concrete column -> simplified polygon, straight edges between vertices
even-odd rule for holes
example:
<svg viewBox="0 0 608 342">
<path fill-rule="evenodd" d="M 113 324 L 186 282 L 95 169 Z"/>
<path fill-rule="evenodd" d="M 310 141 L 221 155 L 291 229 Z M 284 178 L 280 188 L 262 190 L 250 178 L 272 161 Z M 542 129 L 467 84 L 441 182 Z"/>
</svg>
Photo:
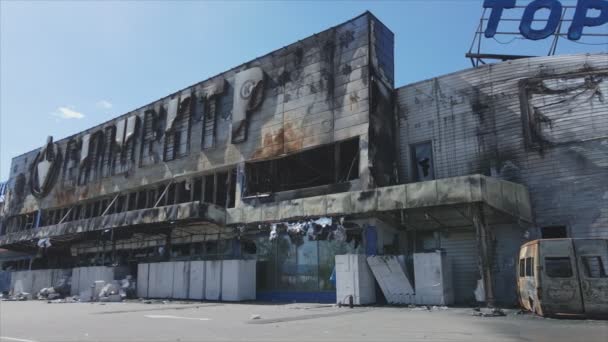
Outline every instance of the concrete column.
<svg viewBox="0 0 608 342">
<path fill-rule="evenodd" d="M 236 174 L 235 194 L 232 195 L 235 196 L 235 207 L 237 208 L 241 206 L 241 200 L 243 188 L 245 186 L 244 181 L 245 183 L 245 164 L 243 161 L 236 166 L 237 176 Z"/>
<path fill-rule="evenodd" d="M 479 267 L 483 281 L 485 294 L 485 299 L 487 307 L 494 307 L 495 302 L 492 272 L 492 266 L 493 262 L 492 257 L 492 249 L 493 244 L 492 233 L 485 221 L 482 204 L 474 204 L 471 209 L 472 215 L 472 220 L 475 228 L 478 247 Z"/>
</svg>

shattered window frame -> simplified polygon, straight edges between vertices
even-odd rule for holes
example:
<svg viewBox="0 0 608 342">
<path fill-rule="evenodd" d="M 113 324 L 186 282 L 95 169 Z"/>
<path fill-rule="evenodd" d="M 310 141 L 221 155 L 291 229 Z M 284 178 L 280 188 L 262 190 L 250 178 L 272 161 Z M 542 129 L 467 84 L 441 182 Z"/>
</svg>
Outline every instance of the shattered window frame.
<svg viewBox="0 0 608 342">
<path fill-rule="evenodd" d="M 574 273 L 573 272 L 572 261 L 569 256 L 557 257 L 553 256 L 544 257 L 545 268 L 545 272 L 548 277 L 553 278 L 572 278 Z"/>
<path fill-rule="evenodd" d="M 602 256 L 598 255 L 586 255 L 581 257 L 581 259 L 583 266 L 585 277 L 590 278 L 608 278 L 608 273 L 606 269 L 606 265 L 604 264 Z M 590 261 L 595 261 L 591 264 Z"/>
<path fill-rule="evenodd" d="M 188 156 L 190 152 L 191 129 L 192 123 L 193 94 L 180 97 L 177 106 L 177 114 L 174 120 L 173 126 L 164 132 L 163 161 L 173 161 Z M 187 106 L 185 110 L 182 106 Z M 185 101 L 189 101 L 188 102 L 184 104 Z"/>
<path fill-rule="evenodd" d="M 410 144 L 410 155 L 412 178 L 412 182 L 418 182 L 434 180 L 435 178 L 434 156 L 433 149 L 433 144 L 432 140 L 429 140 L 416 143 Z M 428 150 L 428 155 L 421 155 L 427 157 L 422 160 L 428 159 L 428 164 L 427 171 L 424 170 L 425 165 L 421 165 L 421 158 L 417 155 L 424 153 L 423 149 Z"/>
</svg>

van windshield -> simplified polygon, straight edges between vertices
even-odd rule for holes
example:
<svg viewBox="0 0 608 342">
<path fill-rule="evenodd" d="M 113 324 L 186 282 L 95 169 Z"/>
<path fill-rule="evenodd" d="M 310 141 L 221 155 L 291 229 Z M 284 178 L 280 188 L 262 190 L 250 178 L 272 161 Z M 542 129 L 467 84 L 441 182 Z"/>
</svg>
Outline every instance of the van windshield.
<svg viewBox="0 0 608 342">
<path fill-rule="evenodd" d="M 548 277 L 562 278 L 568 278 L 572 276 L 572 269 L 570 259 L 569 257 L 545 257 L 545 265 L 546 273 Z"/>
</svg>

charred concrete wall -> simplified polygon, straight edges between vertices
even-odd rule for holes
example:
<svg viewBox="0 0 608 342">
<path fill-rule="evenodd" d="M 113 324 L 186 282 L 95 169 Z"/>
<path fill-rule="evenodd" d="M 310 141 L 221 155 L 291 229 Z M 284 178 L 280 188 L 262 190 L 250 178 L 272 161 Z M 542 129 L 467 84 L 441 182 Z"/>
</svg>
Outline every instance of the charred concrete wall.
<svg viewBox="0 0 608 342">
<path fill-rule="evenodd" d="M 379 21 L 372 19 L 370 29 L 371 85 L 370 90 L 371 105 L 369 116 L 369 140 L 374 143 L 369 145 L 368 150 L 374 184 L 378 186 L 385 186 L 395 184 L 396 180 L 396 127 L 393 102 L 394 88 L 394 34 L 384 25 Z"/>
<path fill-rule="evenodd" d="M 391 93 L 393 82 L 392 34 L 368 12 L 357 18 L 278 50 L 97 126 L 53 143 L 43 150 L 34 150 L 14 158 L 11 167 L 7 216 L 35 212 L 39 209 L 65 207 L 94 198 L 145 187 L 165 180 L 235 168 L 242 172 L 244 162 L 274 158 L 319 146 L 358 137 L 360 146 L 359 171 L 359 187 L 371 187 L 376 179 L 379 185 L 390 183 L 392 167 L 375 167 L 376 163 L 389 163 L 389 155 L 380 151 L 392 144 L 384 129 L 391 126 Z M 370 96 L 374 96 L 374 119 L 370 129 Z M 237 177 L 236 198 L 239 206 L 242 177 Z M 370 139 L 379 139 L 378 148 L 373 148 L 375 142 Z M 372 149 L 372 159 L 368 158 L 368 148 Z M 373 71 L 373 90 L 369 90 Z M 372 35 L 374 43 L 370 45 L 370 31 Z M 370 169 L 375 172 L 372 180 Z"/>
<path fill-rule="evenodd" d="M 432 141 L 432 157 L 435 179 L 477 173 L 485 174 L 526 185 L 530 193 L 537 227 L 566 226 L 570 237 L 608 237 L 608 89 L 608 54 L 593 54 L 522 59 L 466 70 L 402 87 L 396 90 L 398 104 L 400 149 L 399 168 L 400 177 L 405 182 L 415 181 L 411 145 L 424 142 Z"/>
</svg>

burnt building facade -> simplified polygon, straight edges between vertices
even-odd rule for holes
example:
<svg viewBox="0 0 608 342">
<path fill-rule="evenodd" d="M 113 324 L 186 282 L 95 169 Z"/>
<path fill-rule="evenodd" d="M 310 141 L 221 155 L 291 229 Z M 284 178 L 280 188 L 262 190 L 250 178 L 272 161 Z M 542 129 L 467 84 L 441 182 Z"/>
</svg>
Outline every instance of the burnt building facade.
<svg viewBox="0 0 608 342">
<path fill-rule="evenodd" d="M 369 12 L 359 17 L 261 57 L 85 131 L 57 141 L 49 138 L 41 148 L 13 158 L 0 233 L 0 247 L 33 254 L 30 261 L 4 262 L 5 269 L 38 269 L 101 265 L 127 266 L 135 273 L 138 264 L 171 260 L 257 259 L 257 299 L 274 299 L 335 301 L 334 264 L 337 253 L 403 254 L 436 249 L 445 250 L 453 269 L 456 301 L 471 302 L 478 279 L 483 279 L 488 297 L 506 303 L 513 302 L 516 252 L 521 243 L 537 236 L 608 237 L 608 106 L 606 102 L 608 58 L 605 54 L 524 59 L 471 69 L 394 89 L 393 33 Z"/>
</svg>

